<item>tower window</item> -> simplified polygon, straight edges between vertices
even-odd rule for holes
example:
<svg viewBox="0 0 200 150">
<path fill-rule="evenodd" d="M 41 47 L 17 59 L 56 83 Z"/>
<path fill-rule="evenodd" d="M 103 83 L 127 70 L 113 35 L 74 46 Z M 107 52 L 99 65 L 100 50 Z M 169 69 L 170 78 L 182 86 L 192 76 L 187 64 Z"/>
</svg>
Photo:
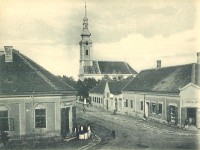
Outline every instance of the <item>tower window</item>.
<svg viewBox="0 0 200 150">
<path fill-rule="evenodd" d="M 88 55 L 89 51 L 87 49 L 86 51 L 86 55 Z"/>
<path fill-rule="evenodd" d="M 88 45 L 88 42 L 86 42 L 86 45 Z"/>
</svg>

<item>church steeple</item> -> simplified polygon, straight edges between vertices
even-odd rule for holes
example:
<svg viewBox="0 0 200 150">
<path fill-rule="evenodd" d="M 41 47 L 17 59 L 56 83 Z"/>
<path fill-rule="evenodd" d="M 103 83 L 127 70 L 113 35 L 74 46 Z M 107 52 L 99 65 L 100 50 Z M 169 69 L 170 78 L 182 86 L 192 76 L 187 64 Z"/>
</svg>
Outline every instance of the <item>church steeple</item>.
<svg viewBox="0 0 200 150">
<path fill-rule="evenodd" d="M 85 3 L 85 12 L 83 20 L 83 30 L 81 34 L 82 39 L 81 40 L 79 43 L 80 47 L 80 66 L 79 75 L 83 74 L 85 69 L 92 66 L 93 65 L 92 56 L 92 40 L 90 39 L 91 33 L 89 32 L 88 25 L 87 11 L 86 2 Z"/>
<path fill-rule="evenodd" d="M 88 29 L 88 23 L 87 12 L 86 1 L 85 3 L 85 15 L 83 21 L 83 31 L 81 35 L 83 39 L 84 36 L 90 36 L 91 34 Z"/>
</svg>

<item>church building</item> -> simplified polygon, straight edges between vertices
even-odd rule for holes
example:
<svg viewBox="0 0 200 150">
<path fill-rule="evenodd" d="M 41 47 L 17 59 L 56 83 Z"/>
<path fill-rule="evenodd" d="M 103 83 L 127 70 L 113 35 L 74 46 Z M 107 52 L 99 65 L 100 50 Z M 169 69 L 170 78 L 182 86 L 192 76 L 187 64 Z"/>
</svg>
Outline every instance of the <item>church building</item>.
<svg viewBox="0 0 200 150">
<path fill-rule="evenodd" d="M 123 61 L 101 61 L 95 60 L 92 56 L 92 41 L 90 38 L 91 34 L 89 31 L 88 26 L 88 22 L 86 6 L 85 4 L 85 15 L 83 21 L 83 31 L 81 35 L 82 39 L 79 43 L 80 47 L 80 62 L 79 75 L 79 79 L 83 81 L 86 78 L 95 78 L 96 80 L 101 79 L 106 75 L 110 77 L 111 79 L 118 80 L 120 76 L 121 77 L 126 78 L 130 76 L 136 77 L 137 73 L 127 62 Z"/>
</svg>

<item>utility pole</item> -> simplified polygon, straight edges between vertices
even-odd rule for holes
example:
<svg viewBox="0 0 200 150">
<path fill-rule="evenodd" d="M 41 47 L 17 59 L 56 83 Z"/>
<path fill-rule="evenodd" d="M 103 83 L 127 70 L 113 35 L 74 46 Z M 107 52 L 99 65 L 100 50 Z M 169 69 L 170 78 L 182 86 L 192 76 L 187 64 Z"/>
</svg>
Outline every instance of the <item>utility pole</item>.
<svg viewBox="0 0 200 150">
<path fill-rule="evenodd" d="M 34 148 L 34 135 L 35 137 L 34 133 L 34 129 L 35 125 L 34 120 L 34 110 L 35 112 L 34 105 L 34 90 L 32 93 L 32 110 L 33 124 L 33 139 L 32 137 L 33 146 Z"/>
</svg>

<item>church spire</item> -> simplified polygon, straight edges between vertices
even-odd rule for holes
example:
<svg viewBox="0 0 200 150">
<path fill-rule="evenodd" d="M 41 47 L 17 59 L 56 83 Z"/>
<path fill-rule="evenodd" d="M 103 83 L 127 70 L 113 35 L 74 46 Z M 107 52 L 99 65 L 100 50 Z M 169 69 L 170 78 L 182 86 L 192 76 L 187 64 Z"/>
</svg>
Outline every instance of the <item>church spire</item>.
<svg viewBox="0 0 200 150">
<path fill-rule="evenodd" d="M 86 0 L 85 3 L 85 15 L 83 21 L 83 31 L 81 35 L 82 37 L 85 36 L 90 36 L 91 34 L 88 29 L 88 22 L 87 13 Z"/>
<path fill-rule="evenodd" d="M 85 18 L 87 18 L 87 12 L 86 1 L 85 2 Z"/>
</svg>

